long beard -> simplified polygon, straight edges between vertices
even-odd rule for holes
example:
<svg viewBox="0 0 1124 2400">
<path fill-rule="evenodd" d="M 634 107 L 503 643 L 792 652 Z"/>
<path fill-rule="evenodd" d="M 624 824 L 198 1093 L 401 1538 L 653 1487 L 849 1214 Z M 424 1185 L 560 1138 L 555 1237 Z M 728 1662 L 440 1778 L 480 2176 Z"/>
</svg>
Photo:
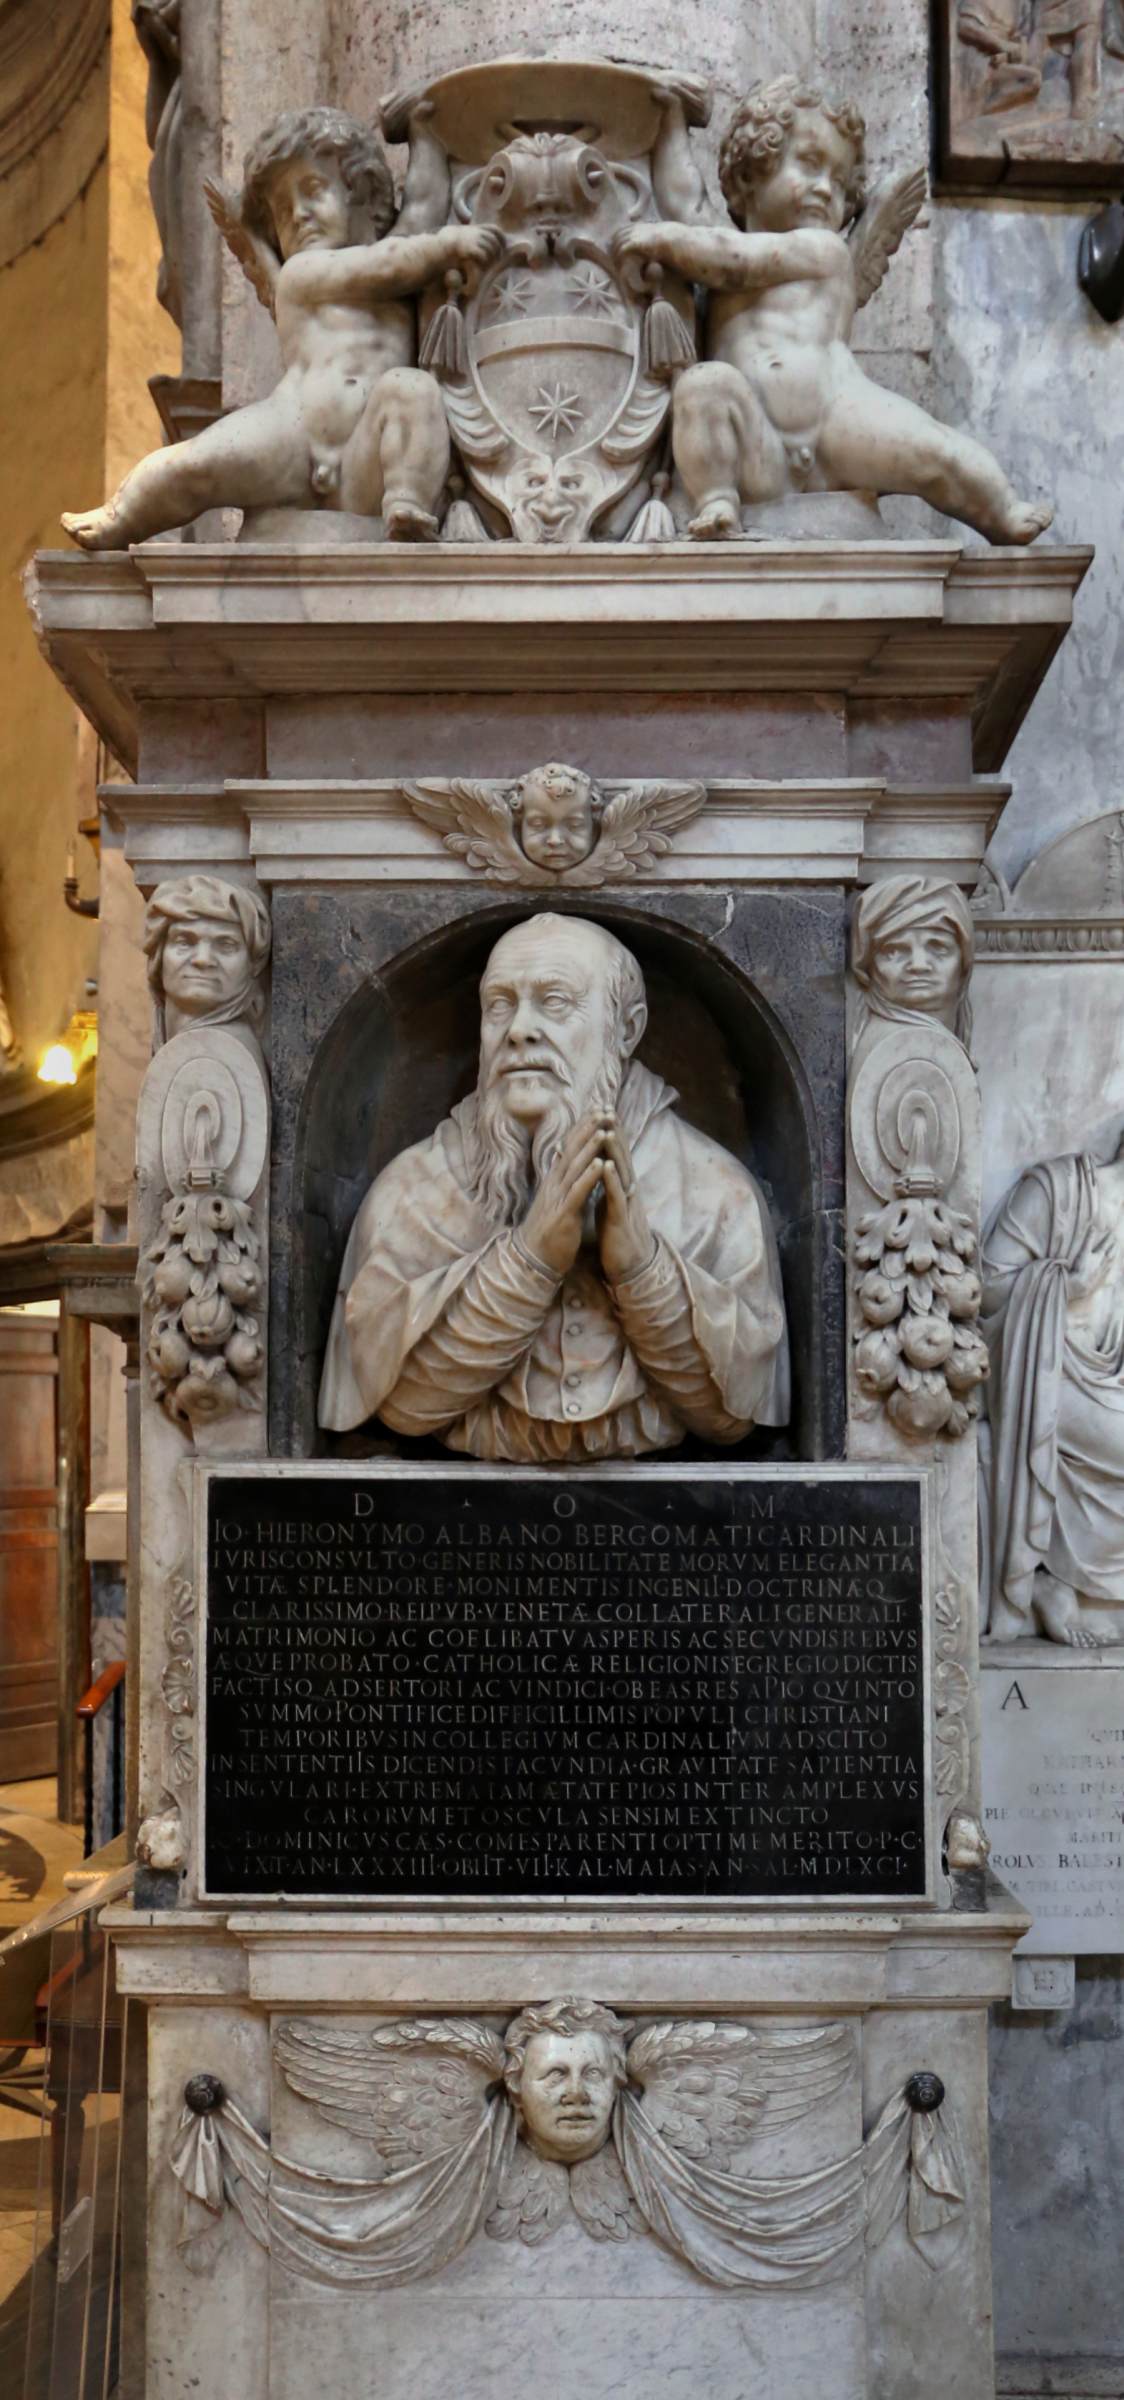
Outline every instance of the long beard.
<svg viewBox="0 0 1124 2400">
<path fill-rule="evenodd" d="M 563 1061 L 554 1065 L 560 1083 L 552 1103 L 532 1129 L 510 1117 L 505 1109 L 502 1078 L 477 1087 L 469 1159 L 471 1195 L 497 1229 L 518 1224 L 527 1212 L 534 1190 L 550 1169 L 579 1115 L 616 1107 L 628 1063 L 624 1059 L 605 1060 L 580 1104 Z"/>
</svg>

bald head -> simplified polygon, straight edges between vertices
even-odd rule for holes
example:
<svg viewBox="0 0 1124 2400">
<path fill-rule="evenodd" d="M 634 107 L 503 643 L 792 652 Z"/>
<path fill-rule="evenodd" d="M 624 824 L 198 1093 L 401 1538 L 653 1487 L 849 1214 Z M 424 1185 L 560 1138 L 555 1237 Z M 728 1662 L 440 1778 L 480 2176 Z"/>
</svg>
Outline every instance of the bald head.
<svg viewBox="0 0 1124 2400">
<path fill-rule="evenodd" d="M 609 932 L 588 920 L 542 913 L 509 930 L 494 946 L 481 981 L 480 1090 L 500 1099 L 507 1117 L 532 1127 L 567 1094 L 573 1115 L 582 1115 L 608 1077 L 617 1087 L 647 1023 L 643 980 L 633 955 Z"/>
</svg>

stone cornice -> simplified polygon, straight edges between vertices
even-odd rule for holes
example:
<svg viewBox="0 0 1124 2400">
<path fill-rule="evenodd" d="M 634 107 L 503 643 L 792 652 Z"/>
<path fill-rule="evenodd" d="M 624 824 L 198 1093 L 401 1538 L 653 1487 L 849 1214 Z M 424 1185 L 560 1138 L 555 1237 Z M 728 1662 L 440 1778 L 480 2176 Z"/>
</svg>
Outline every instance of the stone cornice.
<svg viewBox="0 0 1124 2400">
<path fill-rule="evenodd" d="M 682 881 L 733 885 L 837 881 L 854 885 L 894 872 L 931 873 L 971 888 L 1010 789 L 1002 782 L 963 787 L 901 788 L 865 779 L 760 781 L 717 778 L 708 781 L 706 805 L 696 820 L 674 835 L 671 848 L 645 871 L 610 887 L 621 892 Z M 397 780 L 299 781 L 277 779 L 209 785 L 103 785 L 99 791 L 111 820 L 123 829 L 125 852 L 143 889 L 175 873 L 249 868 L 264 885 L 377 880 L 382 884 L 474 883 L 495 892 L 463 859 L 450 855 L 439 836 L 416 822 Z M 545 877 L 535 892 L 540 902 L 558 887 Z"/>
<path fill-rule="evenodd" d="M 851 709 L 924 705 L 970 718 L 976 770 L 996 772 L 1067 629 L 1091 551 L 1064 548 L 963 553 L 955 543 L 585 546 L 543 550 L 515 545 L 291 549 L 153 542 L 125 555 L 41 554 L 28 576 L 28 594 L 47 659 L 116 755 L 133 769 L 142 704 L 222 697 L 260 700 L 297 693 L 443 693 L 461 691 L 733 692 L 777 697 L 828 693 Z"/>
<path fill-rule="evenodd" d="M 627 1902 L 611 1910 L 442 1908 L 217 1911 L 208 1909 L 152 1914 L 116 1906 L 100 1920 L 114 1938 L 119 1991 L 144 1999 L 203 2001 L 224 1997 L 272 2007 L 440 2007 L 470 2002 L 486 2011 L 506 2008 L 513 1988 L 551 1989 L 557 1981 L 634 2010 L 761 2007 L 860 2012 L 870 2008 L 984 2006 L 1009 1994 L 1011 1944 L 1028 1926 L 1026 1912 L 996 1885 L 986 1912 L 960 1914 L 929 1909 L 828 1913 L 700 1905 L 688 1911 Z"/>
</svg>

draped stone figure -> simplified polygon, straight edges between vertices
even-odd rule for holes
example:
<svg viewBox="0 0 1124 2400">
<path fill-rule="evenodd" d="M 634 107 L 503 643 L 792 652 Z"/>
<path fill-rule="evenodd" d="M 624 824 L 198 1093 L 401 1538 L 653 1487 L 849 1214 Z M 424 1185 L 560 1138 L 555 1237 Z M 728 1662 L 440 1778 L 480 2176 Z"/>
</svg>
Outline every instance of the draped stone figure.
<svg viewBox="0 0 1124 2400">
<path fill-rule="evenodd" d="M 1087 1648 L 1124 1639 L 1124 1142 L 1108 1164 L 1081 1153 L 1041 1162 L 1025 1172 L 996 1212 L 983 1236 L 983 1332 L 990 1354 L 991 1461 L 985 1487 L 984 1519 L 989 1551 L 991 1639 L 1009 1639 L 1038 1632 L 1053 1640 Z"/>
<path fill-rule="evenodd" d="M 377 1179 L 359 1210 L 344 1258 L 320 1392 L 320 1424 L 344 1432 L 377 1415 L 397 1433 L 439 1437 L 448 1447 L 480 1458 L 537 1463 L 637 1455 L 673 1448 L 689 1431 L 723 1446 L 741 1440 L 754 1423 L 784 1424 L 788 1413 L 788 1351 L 775 1242 L 762 1195 L 742 1164 L 673 1113 L 674 1093 L 634 1057 L 647 1020 L 643 981 L 633 956 L 599 925 L 543 913 L 503 935 L 490 956 L 481 985 L 482 1029 L 479 1084 L 427 1138 L 396 1158 Z"/>
</svg>

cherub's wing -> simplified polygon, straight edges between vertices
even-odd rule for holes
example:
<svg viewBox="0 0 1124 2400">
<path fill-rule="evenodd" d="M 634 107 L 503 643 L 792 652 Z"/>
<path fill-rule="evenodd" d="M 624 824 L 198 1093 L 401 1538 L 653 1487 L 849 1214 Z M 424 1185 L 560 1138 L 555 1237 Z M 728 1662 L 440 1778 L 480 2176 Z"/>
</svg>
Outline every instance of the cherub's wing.
<svg viewBox="0 0 1124 2400">
<path fill-rule="evenodd" d="M 857 307 L 865 305 L 880 287 L 891 259 L 925 203 L 928 188 L 926 169 L 922 165 L 885 178 L 876 186 L 856 220 L 849 239 L 856 283 Z"/>
<path fill-rule="evenodd" d="M 276 287 L 280 266 L 266 243 L 253 233 L 244 221 L 237 203 L 218 182 L 204 178 L 204 191 L 212 218 L 261 302 L 271 315 L 275 314 Z"/>
<path fill-rule="evenodd" d="M 417 818 L 440 835 L 447 850 L 490 879 L 506 883 L 535 884 L 543 880 L 519 847 L 507 787 L 456 778 L 445 781 L 412 782 L 403 786 L 404 796 Z"/>
<path fill-rule="evenodd" d="M 701 782 L 631 782 L 621 786 L 605 785 L 606 801 L 597 844 L 587 859 L 565 871 L 561 879 L 568 886 L 590 886 L 643 873 L 671 848 L 671 834 L 698 814 L 706 803 L 707 787 Z"/>
<path fill-rule="evenodd" d="M 399 2020 L 373 2028 L 328 2030 L 323 2024 L 296 2019 L 281 2024 L 275 2038 L 275 2057 L 291 2089 L 312 2102 L 328 2121 L 373 2143 L 391 2169 L 428 2157 L 470 2137 L 479 2127 L 489 2086 L 497 2081 L 503 2070 L 503 2046 L 491 2031 L 468 2020 Z"/>
<path fill-rule="evenodd" d="M 485 2233 L 499 2241 L 519 2238 L 526 2246 L 537 2246 L 550 2237 L 565 2215 L 569 2198 L 569 2179 L 566 2168 L 557 2163 L 540 2159 L 522 2140 L 517 2146 L 494 2207 L 485 2221 Z"/>
<path fill-rule="evenodd" d="M 607 2145 L 590 2159 L 576 2164 L 570 2171 L 570 2199 L 576 2214 L 587 2231 L 595 2240 L 620 2242 L 626 2240 L 632 2232 L 644 2229 L 644 2221 L 628 2189 L 620 2163 L 612 2147 Z"/>
<path fill-rule="evenodd" d="M 708 2022 L 664 2022 L 648 2026 L 632 2040 L 628 2054 L 629 2079 L 642 2087 L 645 2115 L 672 2145 L 689 2157 L 723 2167 L 730 2154 L 757 2132 L 790 2124 L 837 2092 L 854 2068 L 851 2030 L 843 2024 L 792 2030 Z"/>
</svg>

